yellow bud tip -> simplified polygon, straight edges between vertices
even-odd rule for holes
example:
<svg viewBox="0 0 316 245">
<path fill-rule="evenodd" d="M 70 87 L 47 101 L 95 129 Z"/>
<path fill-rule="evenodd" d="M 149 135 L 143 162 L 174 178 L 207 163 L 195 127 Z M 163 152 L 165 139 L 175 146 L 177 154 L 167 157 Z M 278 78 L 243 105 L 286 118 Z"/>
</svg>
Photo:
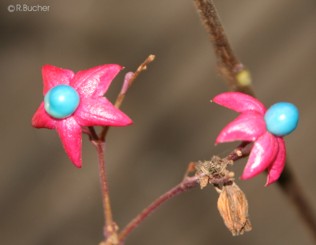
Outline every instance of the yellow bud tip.
<svg viewBox="0 0 316 245">
<path fill-rule="evenodd" d="M 242 86 L 250 86 L 251 84 L 251 77 L 250 72 L 246 70 L 243 70 L 239 72 L 236 75 L 236 79 L 239 85 Z"/>
</svg>

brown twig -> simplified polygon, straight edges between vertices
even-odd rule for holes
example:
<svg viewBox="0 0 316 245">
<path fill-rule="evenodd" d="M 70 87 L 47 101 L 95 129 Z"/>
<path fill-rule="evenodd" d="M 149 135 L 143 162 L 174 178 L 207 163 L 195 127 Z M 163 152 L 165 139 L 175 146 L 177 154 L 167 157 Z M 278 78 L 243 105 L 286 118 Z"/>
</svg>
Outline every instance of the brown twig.
<svg viewBox="0 0 316 245">
<path fill-rule="evenodd" d="M 194 0 L 197 9 L 200 15 L 201 20 L 206 30 L 209 35 L 209 38 L 212 44 L 217 58 L 218 68 L 223 78 L 227 81 L 229 86 L 231 90 L 243 92 L 252 95 L 254 94 L 251 85 L 251 80 L 249 72 L 245 69 L 244 65 L 240 62 L 234 53 L 228 40 L 222 25 L 215 6 L 211 0 Z"/>
<path fill-rule="evenodd" d="M 125 78 L 122 88 L 114 104 L 116 108 L 120 108 L 121 105 L 126 96 L 126 94 L 128 90 L 132 85 L 136 79 L 140 74 L 142 72 L 147 69 L 147 65 L 154 61 L 155 57 L 155 55 L 149 55 L 145 60 L 137 69 L 134 73 L 128 73 Z M 106 126 L 104 126 L 100 134 L 100 139 L 103 140 L 104 140 L 107 134 L 110 127 Z"/>
<path fill-rule="evenodd" d="M 202 21 L 210 37 L 211 42 L 215 51 L 218 62 L 219 69 L 222 76 L 225 80 L 229 81 L 229 89 L 236 91 L 240 91 L 254 96 L 254 92 L 251 86 L 251 82 L 250 73 L 245 69 L 243 65 L 234 54 L 222 26 L 214 4 L 212 0 L 194 0 Z M 311 206 L 302 191 L 298 183 L 292 170 L 291 170 L 287 161 L 286 167 L 278 181 L 279 185 L 289 199 L 295 206 L 301 216 L 302 219 L 312 234 L 315 241 L 316 241 L 316 221 Z"/>
</svg>

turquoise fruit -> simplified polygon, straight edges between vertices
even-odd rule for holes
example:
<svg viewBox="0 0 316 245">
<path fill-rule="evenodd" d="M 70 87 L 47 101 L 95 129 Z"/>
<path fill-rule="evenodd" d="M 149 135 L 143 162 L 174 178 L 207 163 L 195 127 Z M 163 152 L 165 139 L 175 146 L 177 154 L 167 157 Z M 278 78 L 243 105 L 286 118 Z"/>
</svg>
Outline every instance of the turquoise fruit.
<svg viewBox="0 0 316 245">
<path fill-rule="evenodd" d="M 46 112 L 53 117 L 59 119 L 65 118 L 73 114 L 77 108 L 79 104 L 80 100 L 79 94 L 77 92 L 73 87 L 66 85 L 57 85 L 48 91 L 44 98 L 44 103 Z"/>
<path fill-rule="evenodd" d="M 299 112 L 296 106 L 290 103 L 286 102 L 280 102 L 271 106 L 267 111 L 264 117 L 266 123 L 267 129 L 269 132 L 277 136 L 284 136 L 289 134 L 293 131 L 294 131 L 297 126 L 299 118 Z"/>
</svg>

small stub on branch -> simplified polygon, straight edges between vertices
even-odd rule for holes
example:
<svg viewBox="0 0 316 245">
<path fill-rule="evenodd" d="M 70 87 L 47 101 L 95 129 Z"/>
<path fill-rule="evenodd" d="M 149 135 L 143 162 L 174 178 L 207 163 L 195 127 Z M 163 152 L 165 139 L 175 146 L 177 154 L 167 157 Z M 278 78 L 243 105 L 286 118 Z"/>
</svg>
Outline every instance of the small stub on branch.
<svg viewBox="0 0 316 245">
<path fill-rule="evenodd" d="M 233 182 L 230 184 L 223 186 L 218 199 L 218 209 L 223 219 L 226 226 L 231 232 L 233 236 L 241 235 L 245 232 L 252 231 L 252 226 L 248 214 L 248 202 L 246 197 L 242 190 Z"/>
</svg>

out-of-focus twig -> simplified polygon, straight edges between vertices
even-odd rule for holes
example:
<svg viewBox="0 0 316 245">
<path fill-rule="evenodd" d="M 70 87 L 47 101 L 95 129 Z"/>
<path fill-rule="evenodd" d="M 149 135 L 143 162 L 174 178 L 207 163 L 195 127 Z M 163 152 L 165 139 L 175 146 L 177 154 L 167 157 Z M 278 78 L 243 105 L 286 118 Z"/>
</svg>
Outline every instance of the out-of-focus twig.
<svg viewBox="0 0 316 245">
<path fill-rule="evenodd" d="M 303 190 L 298 183 L 297 180 L 293 174 L 293 172 L 289 166 L 287 166 L 284 170 L 279 180 L 278 179 L 278 183 L 282 190 L 290 200 L 291 200 L 310 232 L 313 237 L 314 241 L 316 241 L 316 220 L 314 215 L 312 206 L 310 204 L 306 198 L 303 192 Z"/>
<path fill-rule="evenodd" d="M 224 29 L 222 25 L 215 6 L 212 0 L 194 0 L 197 9 L 200 15 L 201 20 L 208 34 L 216 55 L 218 66 L 219 71 L 222 76 L 228 83 L 229 88 L 234 91 L 238 91 L 246 93 L 252 95 L 254 94 L 251 85 L 251 79 L 250 74 L 245 68 L 243 64 L 239 61 L 237 57 L 234 53 L 226 35 Z"/>
</svg>

